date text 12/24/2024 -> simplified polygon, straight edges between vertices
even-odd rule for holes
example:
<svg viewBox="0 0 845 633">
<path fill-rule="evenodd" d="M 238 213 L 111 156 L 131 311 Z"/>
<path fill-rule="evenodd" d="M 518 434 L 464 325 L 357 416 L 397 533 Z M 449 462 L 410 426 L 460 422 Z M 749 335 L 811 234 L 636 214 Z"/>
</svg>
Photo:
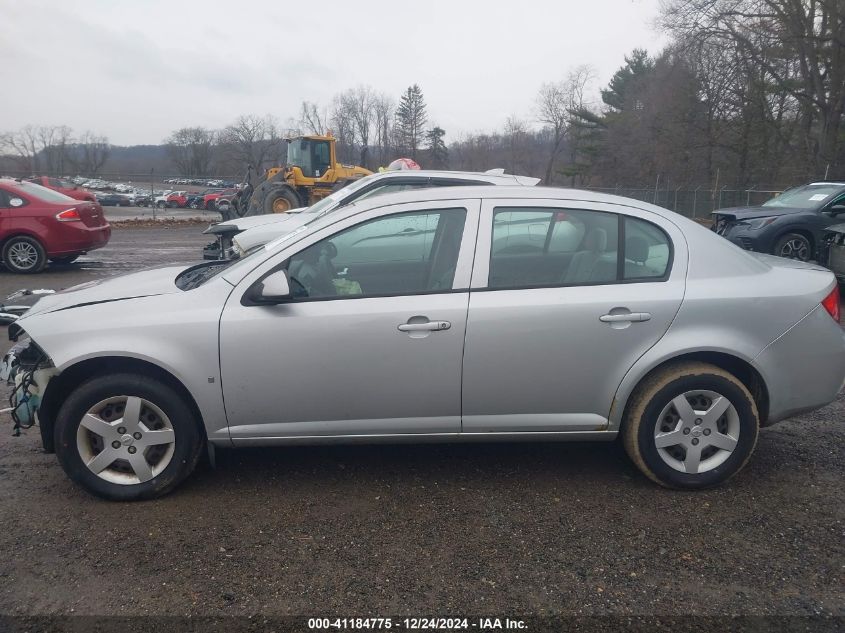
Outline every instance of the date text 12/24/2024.
<svg viewBox="0 0 845 633">
<path fill-rule="evenodd" d="M 350 618 L 308 618 L 308 626 L 309 630 L 389 630 L 393 629 L 416 630 L 524 630 L 528 627 L 522 619 L 491 617 L 464 618 L 429 617 L 377 618 L 352 617 Z"/>
</svg>

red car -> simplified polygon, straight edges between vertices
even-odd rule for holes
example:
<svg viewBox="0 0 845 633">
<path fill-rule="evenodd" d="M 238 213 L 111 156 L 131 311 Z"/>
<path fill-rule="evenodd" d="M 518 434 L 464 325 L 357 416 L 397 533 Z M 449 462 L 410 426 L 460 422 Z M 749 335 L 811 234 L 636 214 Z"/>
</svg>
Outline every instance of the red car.
<svg viewBox="0 0 845 633">
<path fill-rule="evenodd" d="M 77 200 L 83 200 L 96 202 L 95 195 L 91 192 L 72 183 L 61 179 L 44 176 L 36 176 L 26 180 L 59 192 Z"/>
<path fill-rule="evenodd" d="M 44 269 L 48 261 L 57 264 L 67 264 L 73 261 L 80 255 L 105 245 L 110 237 L 111 229 L 98 202 L 76 200 L 56 191 L 30 182 L 7 179 L 0 179 L 0 254 L 8 271 L 19 273 L 35 273 Z"/>
<path fill-rule="evenodd" d="M 204 195 L 203 198 L 203 208 L 209 210 L 215 210 L 217 201 L 223 196 L 232 196 L 236 191 L 235 189 L 227 189 Z"/>
<path fill-rule="evenodd" d="M 166 205 L 171 208 L 183 208 L 187 206 L 188 202 L 188 193 L 184 191 L 179 191 L 171 193 L 166 200 Z"/>
</svg>

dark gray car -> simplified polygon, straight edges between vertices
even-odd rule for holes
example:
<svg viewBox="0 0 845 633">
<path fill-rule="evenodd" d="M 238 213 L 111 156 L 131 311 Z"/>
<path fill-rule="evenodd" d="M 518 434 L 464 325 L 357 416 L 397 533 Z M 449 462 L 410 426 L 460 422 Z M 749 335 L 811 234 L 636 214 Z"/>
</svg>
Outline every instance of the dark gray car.
<svg viewBox="0 0 845 633">
<path fill-rule="evenodd" d="M 805 261 L 817 258 L 823 241 L 825 230 L 828 226 L 842 221 L 840 216 L 845 214 L 845 182 L 816 182 L 791 189 L 757 207 L 733 208 L 721 209 L 713 213 L 714 223 L 712 229 L 744 249 Z"/>
</svg>

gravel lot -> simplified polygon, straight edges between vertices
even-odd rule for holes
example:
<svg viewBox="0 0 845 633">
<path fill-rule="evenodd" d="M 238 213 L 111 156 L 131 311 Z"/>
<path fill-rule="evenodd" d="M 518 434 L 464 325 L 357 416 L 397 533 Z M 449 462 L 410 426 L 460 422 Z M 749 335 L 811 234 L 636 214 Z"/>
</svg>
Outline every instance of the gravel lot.
<svg viewBox="0 0 845 633">
<path fill-rule="evenodd" d="M 19 438 L 11 437 L 11 426 L 0 433 L 0 613 L 12 615 L 57 614 L 161 615 L 332 614 L 340 615 L 575 614 L 760 614 L 845 616 L 845 423 L 845 397 L 823 409 L 762 431 L 753 461 L 726 488 L 688 494 L 660 489 L 638 474 L 617 444 L 552 444 L 342 447 L 255 449 L 224 453 L 216 471 L 205 465 L 173 494 L 155 502 L 124 504 L 98 501 L 70 484 L 53 456 L 41 453 L 36 428 Z M 199 225 L 175 225 L 170 228 L 118 228 L 108 247 L 90 254 L 76 264 L 31 278 L 0 272 L 0 297 L 20 287 L 61 288 L 95 278 L 158 264 L 194 260 L 207 240 Z"/>
</svg>

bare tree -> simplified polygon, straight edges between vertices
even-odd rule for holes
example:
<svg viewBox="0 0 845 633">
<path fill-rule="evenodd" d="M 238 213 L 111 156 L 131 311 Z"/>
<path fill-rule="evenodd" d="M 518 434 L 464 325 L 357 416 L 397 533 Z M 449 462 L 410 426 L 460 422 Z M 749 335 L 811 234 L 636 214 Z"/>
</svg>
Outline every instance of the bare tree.
<svg viewBox="0 0 845 633">
<path fill-rule="evenodd" d="M 68 149 L 72 142 L 72 131 L 70 127 L 62 125 L 60 126 L 40 126 L 36 128 L 36 134 L 43 166 L 46 173 L 53 175 L 64 175 L 66 166 Z"/>
<path fill-rule="evenodd" d="M 508 149 L 508 161 L 507 165 L 509 173 L 517 173 L 518 165 L 522 164 L 528 132 L 526 123 L 520 119 L 515 114 L 507 118 L 504 131 L 504 136 Z"/>
<path fill-rule="evenodd" d="M 78 173 L 88 176 L 96 176 L 105 164 L 111 152 L 111 147 L 107 137 L 95 134 L 90 131 L 85 131 L 71 146 L 68 156 L 68 160 Z"/>
<path fill-rule="evenodd" d="M 371 130 L 374 126 L 374 122 L 376 115 L 374 91 L 368 86 L 360 86 L 347 92 L 342 95 L 343 101 L 354 127 L 354 133 L 360 149 L 360 166 L 369 167 L 369 151 Z"/>
<path fill-rule="evenodd" d="M 393 150 L 391 141 L 393 136 L 393 122 L 395 114 L 395 102 L 390 96 L 383 94 L 376 96 L 373 102 L 376 146 L 378 155 L 377 160 L 378 164 L 385 165 L 389 163 L 392 159 Z"/>
<path fill-rule="evenodd" d="M 189 176 L 206 176 L 210 175 L 215 150 L 216 132 L 202 127 L 187 127 L 174 131 L 165 141 L 169 156 L 180 172 L 180 175 Z"/>
<path fill-rule="evenodd" d="M 284 140 L 281 136 L 275 118 L 271 116 L 242 115 L 220 133 L 221 142 L 225 147 L 231 158 L 243 165 L 252 165 L 257 173 L 274 164 L 280 160 Z"/>
<path fill-rule="evenodd" d="M 320 107 L 315 102 L 303 101 L 301 105 L 299 123 L 300 127 L 310 134 L 317 135 L 321 135 L 326 133 L 328 128 L 328 113 L 326 109 Z"/>
<path fill-rule="evenodd" d="M 355 150 L 355 125 L 349 102 L 342 95 L 338 95 L 333 99 L 331 110 L 330 119 L 334 134 L 337 140 L 337 146 L 338 160 L 345 162 L 353 162 Z"/>
<path fill-rule="evenodd" d="M 545 173 L 545 184 L 551 184 L 553 179 L 554 165 L 561 153 L 572 123 L 575 113 L 585 107 L 585 96 L 589 84 L 594 78 L 594 71 L 588 66 L 580 66 L 570 72 L 566 80 L 554 83 L 546 83 L 541 87 L 537 97 L 537 117 L 547 130 L 550 138 L 550 150 Z"/>
<path fill-rule="evenodd" d="M 1 139 L 5 151 L 10 153 L 15 157 L 15 161 L 21 171 L 37 174 L 40 166 L 39 155 L 40 146 L 38 138 L 38 127 L 31 125 L 26 125 L 18 130 L 4 133 Z"/>
<path fill-rule="evenodd" d="M 670 0 L 664 4 L 663 25 L 677 37 L 681 36 L 714 42 L 718 46 L 737 49 L 745 57 L 765 71 L 768 79 L 783 93 L 790 95 L 799 102 L 806 116 L 806 130 L 812 141 L 810 151 L 818 170 L 839 158 L 840 131 L 845 111 L 845 3 L 840 0 Z"/>
</svg>

